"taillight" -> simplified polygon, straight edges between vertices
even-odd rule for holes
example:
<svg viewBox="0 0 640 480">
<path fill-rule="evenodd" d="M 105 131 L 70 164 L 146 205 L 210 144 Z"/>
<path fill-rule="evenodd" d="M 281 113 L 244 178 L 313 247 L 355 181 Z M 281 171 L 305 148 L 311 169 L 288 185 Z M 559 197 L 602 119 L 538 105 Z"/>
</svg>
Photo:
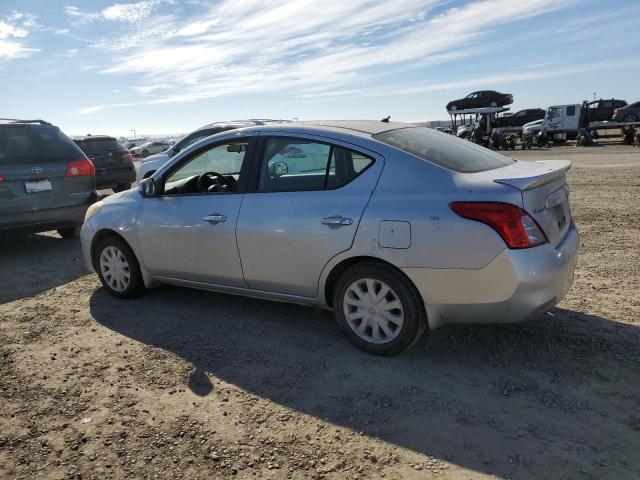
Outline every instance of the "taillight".
<svg viewBox="0 0 640 480">
<path fill-rule="evenodd" d="M 133 163 L 134 159 L 132 155 L 129 153 L 125 153 L 127 154 L 123 154 L 122 159 L 123 161 L 127 161 Z"/>
<path fill-rule="evenodd" d="M 613 117 L 616 117 L 618 114 L 619 110 L 617 107 L 615 110 L 614 108 Z"/>
<path fill-rule="evenodd" d="M 67 164 L 66 176 L 70 177 L 83 176 L 90 176 L 95 175 L 95 167 L 93 163 L 87 159 L 76 161 Z"/>
<path fill-rule="evenodd" d="M 523 209 L 515 205 L 501 202 L 460 201 L 450 203 L 451 209 L 460 216 L 467 219 L 484 223 L 494 229 L 502 238 L 510 249 L 520 249 L 533 247 L 548 243 L 548 239 L 536 221 Z"/>
<path fill-rule="evenodd" d="M 4 180 L 4 178 L 1 174 L 0 176 L 0 182 L 3 182 Z"/>
</svg>

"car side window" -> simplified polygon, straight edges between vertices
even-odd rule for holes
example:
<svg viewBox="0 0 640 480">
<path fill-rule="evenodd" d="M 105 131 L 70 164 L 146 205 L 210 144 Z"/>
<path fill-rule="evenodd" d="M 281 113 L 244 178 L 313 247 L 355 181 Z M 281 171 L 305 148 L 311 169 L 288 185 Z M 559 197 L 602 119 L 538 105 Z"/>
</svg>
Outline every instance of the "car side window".
<svg viewBox="0 0 640 480">
<path fill-rule="evenodd" d="M 197 153 L 190 159 L 168 175 L 165 181 L 164 193 L 169 195 L 179 193 L 232 193 L 237 191 L 237 187 L 248 146 L 248 140 L 239 140 L 213 146 Z M 210 174 L 204 183 L 201 179 L 198 186 L 198 178 L 206 174 Z M 207 188 L 203 191 L 203 182 Z M 227 186 L 224 188 L 217 188 L 217 186 Z"/>
<path fill-rule="evenodd" d="M 349 183 L 375 162 L 373 159 L 359 153 L 337 146 L 303 139 L 285 138 L 274 138 L 267 138 L 265 146 L 258 187 L 260 192 L 308 191 L 339 188 Z"/>
<path fill-rule="evenodd" d="M 568 106 L 566 109 L 566 115 L 569 116 L 574 116 L 575 114 L 575 106 Z"/>
</svg>

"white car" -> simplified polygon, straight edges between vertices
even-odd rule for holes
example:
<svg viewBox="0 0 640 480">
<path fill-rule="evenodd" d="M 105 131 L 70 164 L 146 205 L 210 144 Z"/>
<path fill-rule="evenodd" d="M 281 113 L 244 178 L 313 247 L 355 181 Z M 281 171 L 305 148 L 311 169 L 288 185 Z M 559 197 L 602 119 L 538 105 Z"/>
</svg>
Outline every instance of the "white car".
<svg viewBox="0 0 640 480">
<path fill-rule="evenodd" d="M 536 133 L 542 130 L 542 126 L 544 121 L 544 119 L 540 119 L 526 124 L 522 127 L 522 131 L 523 135 L 527 133 Z"/>
</svg>

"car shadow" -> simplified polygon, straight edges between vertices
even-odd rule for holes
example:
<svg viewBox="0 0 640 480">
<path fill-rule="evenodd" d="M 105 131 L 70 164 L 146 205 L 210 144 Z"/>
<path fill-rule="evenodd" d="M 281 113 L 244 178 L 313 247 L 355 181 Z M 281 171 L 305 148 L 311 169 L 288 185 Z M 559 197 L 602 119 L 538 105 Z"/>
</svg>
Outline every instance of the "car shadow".
<svg viewBox="0 0 640 480">
<path fill-rule="evenodd" d="M 33 296 L 74 280 L 88 273 L 83 262 L 79 238 L 63 239 L 53 232 L 48 234 L 16 235 L 0 235 L 0 304 L 14 300 Z"/>
<path fill-rule="evenodd" d="M 628 478 L 640 474 L 636 454 L 640 446 L 640 413 L 639 364 L 640 328 L 571 310 L 554 309 L 552 313 L 522 324 L 494 326 L 447 326 L 437 330 L 404 354 L 392 358 L 372 356 L 355 348 L 343 337 L 331 313 L 306 307 L 173 287 L 160 287 L 127 304 L 127 315 L 122 315 L 121 303 L 101 288 L 89 300 L 94 320 L 114 331 L 148 345 L 177 354 L 194 366 L 187 388 L 204 397 L 215 389 L 207 373 L 259 396 L 304 413 L 423 454 L 436 457 L 476 471 L 508 478 Z"/>
</svg>

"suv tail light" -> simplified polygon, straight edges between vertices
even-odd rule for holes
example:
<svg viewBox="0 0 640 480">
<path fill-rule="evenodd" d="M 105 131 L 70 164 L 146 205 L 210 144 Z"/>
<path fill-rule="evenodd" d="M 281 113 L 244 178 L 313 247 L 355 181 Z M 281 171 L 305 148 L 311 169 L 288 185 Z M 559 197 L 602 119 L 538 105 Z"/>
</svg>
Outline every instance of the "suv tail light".
<svg viewBox="0 0 640 480">
<path fill-rule="evenodd" d="M 88 159 L 84 159 L 77 161 L 71 162 L 67 164 L 66 175 L 68 177 L 84 176 L 88 176 L 95 175 L 96 172 L 94 164 Z"/>
<path fill-rule="evenodd" d="M 548 239 L 536 221 L 523 209 L 515 205 L 501 202 L 460 201 L 450 203 L 451 209 L 460 217 L 484 223 L 494 229 L 502 238 L 510 249 L 520 249 L 533 247 L 548 243 Z"/>
<path fill-rule="evenodd" d="M 619 110 L 617 107 L 615 110 L 614 108 L 613 117 L 616 117 L 618 115 L 619 111 Z"/>
<path fill-rule="evenodd" d="M 3 182 L 4 180 L 4 178 L 1 174 L 0 176 L 0 182 Z"/>
<path fill-rule="evenodd" d="M 126 153 L 122 155 L 122 161 L 127 161 L 133 163 L 134 159 L 132 155 L 130 153 Z"/>
</svg>

